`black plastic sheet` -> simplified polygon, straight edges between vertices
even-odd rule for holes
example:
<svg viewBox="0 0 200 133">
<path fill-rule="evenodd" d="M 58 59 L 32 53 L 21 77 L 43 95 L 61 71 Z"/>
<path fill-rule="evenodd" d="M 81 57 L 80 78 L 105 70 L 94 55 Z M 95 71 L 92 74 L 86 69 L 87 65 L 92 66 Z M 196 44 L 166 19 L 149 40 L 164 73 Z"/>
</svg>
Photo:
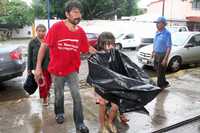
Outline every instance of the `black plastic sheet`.
<svg viewBox="0 0 200 133">
<path fill-rule="evenodd" d="M 138 112 L 148 113 L 148 112 L 144 107 L 145 105 L 154 99 L 161 90 L 160 88 L 156 87 L 145 72 L 134 63 L 125 55 L 122 53 L 114 49 L 107 53 L 97 52 L 98 53 L 92 55 L 88 58 L 89 72 L 87 79 L 87 82 L 95 88 L 96 93 L 97 93 L 104 98 L 109 101 L 116 103 L 119 107 L 120 112 L 124 113 L 125 112 L 135 111 Z"/>
</svg>

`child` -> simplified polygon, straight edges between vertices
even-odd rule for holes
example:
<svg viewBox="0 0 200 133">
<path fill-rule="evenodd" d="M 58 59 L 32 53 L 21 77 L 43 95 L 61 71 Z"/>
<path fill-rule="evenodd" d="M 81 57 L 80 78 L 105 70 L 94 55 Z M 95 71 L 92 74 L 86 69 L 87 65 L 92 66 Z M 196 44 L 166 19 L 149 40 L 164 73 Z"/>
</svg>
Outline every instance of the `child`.
<svg viewBox="0 0 200 133">
<path fill-rule="evenodd" d="M 90 56 L 88 60 L 89 73 L 87 78 L 87 82 L 91 85 L 95 87 L 95 92 L 102 96 L 97 100 L 100 104 L 99 114 L 100 120 L 100 124 L 102 133 L 106 133 L 108 132 L 105 127 L 105 119 L 104 117 L 106 113 L 106 107 L 107 103 L 112 102 L 110 107 L 110 111 L 108 111 L 108 121 L 107 128 L 113 133 L 118 132 L 113 124 L 113 120 L 115 117 L 117 111 L 119 108 L 119 112 L 122 113 L 120 118 L 122 123 L 128 121 L 122 112 L 132 112 L 130 111 L 140 112 L 148 114 L 149 113 L 144 106 L 154 99 L 161 91 L 160 87 L 156 87 L 145 72 L 133 62 L 127 56 L 121 52 L 115 49 L 113 49 L 115 40 L 114 36 L 109 32 L 104 32 L 98 37 L 96 48 L 98 52 Z"/>
<path fill-rule="evenodd" d="M 43 24 L 39 24 L 36 28 L 36 30 L 37 36 L 33 39 L 30 42 L 28 48 L 28 70 L 27 68 L 28 74 L 31 74 L 33 69 L 34 71 L 36 67 L 36 65 L 38 52 L 41 44 L 41 42 L 44 38 L 46 33 L 46 28 Z M 49 91 L 51 84 L 51 78 L 50 74 L 47 70 L 48 65 L 49 61 L 49 51 L 47 50 L 46 52 L 45 59 L 43 63 L 43 73 L 44 79 L 45 80 L 41 81 L 45 83 L 41 83 L 42 85 L 39 84 L 39 88 L 40 98 L 43 98 L 43 105 L 46 106 L 48 105 L 48 99 Z"/>
<path fill-rule="evenodd" d="M 106 105 L 110 102 L 99 96 L 98 96 L 96 101 L 99 105 L 99 113 L 100 131 L 102 133 L 110 133 L 107 131 L 109 130 L 110 131 L 113 133 L 117 133 L 117 130 L 113 123 L 113 121 L 116 116 L 118 110 L 118 106 L 115 104 L 111 102 L 110 105 L 110 110 L 107 112 L 106 109 Z M 108 32 L 104 32 L 100 34 L 98 38 L 96 48 L 97 52 L 103 53 L 107 53 L 111 51 L 110 50 L 114 48 L 115 44 L 115 38 L 112 33 Z M 120 117 L 122 122 L 125 123 L 128 121 L 126 117 L 122 114 Z M 107 128 L 106 128 L 105 124 L 105 120 L 106 114 L 107 114 L 108 120 Z M 108 130 L 106 129 L 108 128 Z"/>
</svg>

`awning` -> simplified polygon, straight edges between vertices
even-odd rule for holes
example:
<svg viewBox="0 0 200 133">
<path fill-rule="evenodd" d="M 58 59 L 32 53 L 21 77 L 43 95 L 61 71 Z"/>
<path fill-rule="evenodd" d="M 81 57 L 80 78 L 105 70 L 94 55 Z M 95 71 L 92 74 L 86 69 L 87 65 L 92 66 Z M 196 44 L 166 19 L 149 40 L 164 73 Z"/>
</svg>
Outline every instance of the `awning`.
<svg viewBox="0 0 200 133">
<path fill-rule="evenodd" d="M 190 16 L 186 17 L 186 19 L 192 22 L 200 22 L 200 16 Z"/>
</svg>

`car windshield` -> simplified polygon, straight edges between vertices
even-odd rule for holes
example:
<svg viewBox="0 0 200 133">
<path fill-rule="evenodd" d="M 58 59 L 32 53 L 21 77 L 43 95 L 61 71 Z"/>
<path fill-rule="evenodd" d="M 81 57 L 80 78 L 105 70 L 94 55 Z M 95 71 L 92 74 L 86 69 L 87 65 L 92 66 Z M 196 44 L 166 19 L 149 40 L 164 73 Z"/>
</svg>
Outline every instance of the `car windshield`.
<svg viewBox="0 0 200 133">
<path fill-rule="evenodd" d="M 141 41 L 143 43 L 152 43 L 153 45 L 153 38 L 142 38 Z"/>
<path fill-rule="evenodd" d="M 167 29 L 171 32 L 177 32 L 178 31 L 178 27 L 167 27 Z"/>
<path fill-rule="evenodd" d="M 117 35 L 116 39 L 117 37 L 117 39 L 121 38 L 124 34 L 124 33 Z"/>
<path fill-rule="evenodd" d="M 89 39 L 93 39 L 98 38 L 94 35 L 96 34 L 91 33 L 87 33 L 87 38 Z"/>
<path fill-rule="evenodd" d="M 175 46 L 179 46 L 183 45 L 186 40 L 188 39 L 189 35 L 190 34 L 186 34 L 178 32 L 173 34 L 172 35 L 172 44 Z"/>
</svg>

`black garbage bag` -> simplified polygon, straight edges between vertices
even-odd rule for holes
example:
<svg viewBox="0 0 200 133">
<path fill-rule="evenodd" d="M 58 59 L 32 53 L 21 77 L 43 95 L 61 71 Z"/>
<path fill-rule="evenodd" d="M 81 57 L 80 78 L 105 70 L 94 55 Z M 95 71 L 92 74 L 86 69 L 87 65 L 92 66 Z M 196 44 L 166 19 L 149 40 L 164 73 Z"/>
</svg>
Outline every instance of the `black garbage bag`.
<svg viewBox="0 0 200 133">
<path fill-rule="evenodd" d="M 23 87 L 26 92 L 30 95 L 31 95 L 37 90 L 38 86 L 34 78 L 34 74 L 32 73 L 28 75 L 25 82 L 24 83 Z"/>
<path fill-rule="evenodd" d="M 107 100 L 112 102 L 118 105 L 119 107 L 120 112 L 124 113 L 125 112 L 135 111 L 137 112 L 148 113 L 148 112 L 144 107 L 145 105 L 154 99 L 161 90 L 160 88 L 156 87 L 145 72 L 134 63 L 125 55 L 117 50 L 112 49 L 111 52 L 107 53 L 103 53 L 99 52 L 95 54 L 92 55 L 88 58 L 89 72 L 87 79 L 87 82 L 94 87 L 96 92 L 101 96 Z"/>
</svg>

